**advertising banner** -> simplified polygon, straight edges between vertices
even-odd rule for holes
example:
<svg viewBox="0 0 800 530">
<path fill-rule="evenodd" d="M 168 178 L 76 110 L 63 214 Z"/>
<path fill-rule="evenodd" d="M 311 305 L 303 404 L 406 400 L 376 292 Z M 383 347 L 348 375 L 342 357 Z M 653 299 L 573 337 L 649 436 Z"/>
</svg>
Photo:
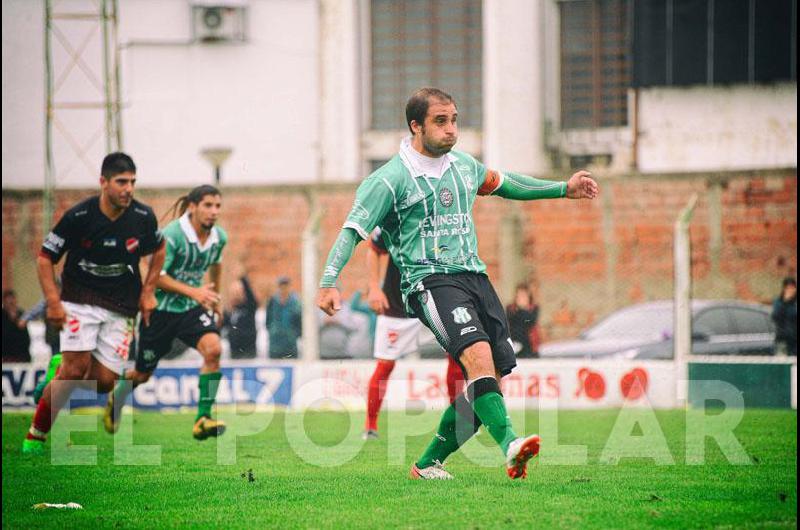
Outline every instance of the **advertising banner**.
<svg viewBox="0 0 800 530">
<path fill-rule="evenodd" d="M 608 408 L 626 405 L 649 405 L 656 408 L 671 408 L 677 406 L 675 365 L 670 361 L 649 361 L 645 362 L 621 361 L 519 360 L 518 365 L 512 374 L 504 378 L 501 388 L 509 409 L 536 408 Z M 374 362 L 348 362 L 337 363 L 312 363 L 305 365 L 296 373 L 294 398 L 291 405 L 296 408 L 365 408 L 368 384 L 374 368 Z M 447 362 L 443 361 L 398 361 L 389 382 L 384 400 L 384 407 L 390 409 L 416 408 L 425 409 L 440 409 L 448 404 L 445 374 Z"/>
<path fill-rule="evenodd" d="M 221 370 L 223 375 L 217 391 L 217 403 L 222 405 L 233 403 L 254 403 L 258 405 L 275 405 L 288 406 L 291 400 L 293 381 L 293 367 L 286 365 L 266 365 L 259 363 L 237 361 L 228 363 Z M 159 410 L 166 408 L 196 407 L 199 395 L 197 363 L 175 362 L 166 361 L 161 363 L 149 381 L 137 387 L 131 396 L 133 406 L 144 409 Z M 33 407 L 33 391 L 38 381 L 44 376 L 45 367 L 19 363 L 9 363 L 2 366 L 2 410 Z M 107 396 L 80 389 L 73 394 L 71 407 L 105 406 Z"/>
</svg>

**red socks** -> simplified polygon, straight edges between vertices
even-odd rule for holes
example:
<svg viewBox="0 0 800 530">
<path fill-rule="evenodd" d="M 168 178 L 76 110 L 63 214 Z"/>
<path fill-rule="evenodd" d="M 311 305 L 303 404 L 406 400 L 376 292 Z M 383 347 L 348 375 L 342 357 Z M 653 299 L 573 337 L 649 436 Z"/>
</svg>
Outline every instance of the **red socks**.
<svg viewBox="0 0 800 530">
<path fill-rule="evenodd" d="M 368 391 L 367 414 L 365 429 L 370 430 L 377 430 L 377 419 L 387 386 L 387 382 L 395 366 L 395 362 L 387 360 L 378 360 L 375 370 L 370 380 Z"/>
<path fill-rule="evenodd" d="M 51 411 L 50 401 L 43 397 L 39 401 L 33 419 L 31 427 L 31 431 L 36 431 L 36 434 L 29 432 L 27 436 L 28 439 L 44 439 L 51 429 L 54 417 Z"/>
<path fill-rule="evenodd" d="M 455 360 L 448 355 L 447 357 L 448 361 L 448 365 L 446 379 L 448 394 L 450 403 L 453 403 L 458 395 L 461 394 L 464 388 L 464 379 L 462 370 Z"/>
<path fill-rule="evenodd" d="M 382 402 L 384 398 L 387 386 L 387 382 L 395 366 L 395 362 L 386 360 L 378 360 L 374 371 L 369 383 L 368 392 L 366 430 L 377 430 L 377 420 Z M 448 356 L 448 364 L 446 378 L 447 387 L 450 403 L 453 403 L 456 397 L 463 392 L 465 382 L 464 381 L 463 373 L 458 363 Z"/>
</svg>

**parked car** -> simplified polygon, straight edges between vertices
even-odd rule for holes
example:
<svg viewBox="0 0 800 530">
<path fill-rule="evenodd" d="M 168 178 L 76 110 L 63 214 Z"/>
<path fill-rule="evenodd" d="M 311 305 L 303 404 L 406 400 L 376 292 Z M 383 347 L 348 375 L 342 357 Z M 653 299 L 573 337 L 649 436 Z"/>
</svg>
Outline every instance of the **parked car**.
<svg viewBox="0 0 800 530">
<path fill-rule="evenodd" d="M 545 343 L 540 348 L 540 357 L 545 358 L 612 358 L 635 359 L 671 359 L 673 355 L 673 300 L 664 300 L 633 305 L 616 311 L 582 333 L 578 339 Z M 691 304 L 692 320 L 692 353 L 698 355 L 774 355 L 775 328 L 770 316 L 770 307 L 760 304 L 729 300 L 693 300 Z"/>
</svg>

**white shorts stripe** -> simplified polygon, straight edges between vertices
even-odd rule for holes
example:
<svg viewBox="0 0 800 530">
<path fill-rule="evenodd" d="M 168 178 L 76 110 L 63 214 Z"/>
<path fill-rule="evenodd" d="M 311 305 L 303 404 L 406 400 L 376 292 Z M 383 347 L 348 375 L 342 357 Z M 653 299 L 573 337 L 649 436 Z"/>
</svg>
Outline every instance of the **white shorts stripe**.
<svg viewBox="0 0 800 530">
<path fill-rule="evenodd" d="M 447 344 L 451 343 L 445 327 L 442 322 L 434 300 L 430 290 L 426 290 L 426 300 L 425 304 L 429 317 L 437 332 L 444 340 Z"/>
</svg>

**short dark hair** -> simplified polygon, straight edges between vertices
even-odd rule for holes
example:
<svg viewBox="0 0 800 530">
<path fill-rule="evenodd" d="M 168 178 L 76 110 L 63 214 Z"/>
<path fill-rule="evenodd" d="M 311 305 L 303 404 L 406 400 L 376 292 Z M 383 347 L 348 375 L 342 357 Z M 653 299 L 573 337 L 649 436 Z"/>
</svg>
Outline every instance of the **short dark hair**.
<svg viewBox="0 0 800 530">
<path fill-rule="evenodd" d="M 406 107 L 406 119 L 409 130 L 413 133 L 410 122 L 415 121 L 422 126 L 428 110 L 430 99 L 434 99 L 445 102 L 456 104 L 452 96 L 437 88 L 429 87 L 425 87 L 419 89 L 414 92 L 408 101 Z"/>
<path fill-rule="evenodd" d="M 107 155 L 103 160 L 101 168 L 101 174 L 104 178 L 109 179 L 119 174 L 129 172 L 135 174 L 136 172 L 136 167 L 131 157 L 125 153 L 119 152 L 115 152 Z"/>
<path fill-rule="evenodd" d="M 791 277 L 785 277 L 782 284 L 784 288 L 789 285 L 792 285 L 796 287 L 797 285 L 795 278 Z"/>
</svg>

